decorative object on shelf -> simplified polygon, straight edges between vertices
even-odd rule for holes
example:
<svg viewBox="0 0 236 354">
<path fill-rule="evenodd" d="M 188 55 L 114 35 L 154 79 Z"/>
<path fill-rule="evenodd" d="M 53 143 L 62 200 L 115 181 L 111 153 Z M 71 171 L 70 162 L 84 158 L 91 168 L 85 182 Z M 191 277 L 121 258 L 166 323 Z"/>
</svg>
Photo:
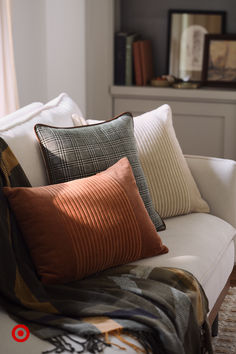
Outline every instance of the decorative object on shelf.
<svg viewBox="0 0 236 354">
<path fill-rule="evenodd" d="M 201 84 L 198 82 L 183 82 L 185 81 L 181 82 L 175 83 L 171 86 L 174 88 L 183 89 L 195 89 L 200 88 Z"/>
<path fill-rule="evenodd" d="M 209 34 L 205 36 L 205 41 L 204 56 L 202 78 L 203 83 L 208 86 L 217 86 L 232 87 L 236 88 L 236 34 L 220 35 L 209 35 Z"/>
<path fill-rule="evenodd" d="M 223 11 L 179 10 L 169 10 L 168 39 L 168 71 L 170 75 L 173 75 L 185 81 L 201 81 L 202 75 L 202 70 L 205 34 L 209 33 L 212 34 L 224 34 L 225 26 L 226 13 Z"/>
<path fill-rule="evenodd" d="M 170 86 L 174 88 L 187 89 L 195 89 L 201 87 L 201 83 L 199 82 L 188 81 L 184 81 L 171 75 L 162 75 L 162 76 L 155 78 L 151 80 L 151 86 L 160 87 L 168 87 Z"/>
<path fill-rule="evenodd" d="M 161 76 L 162 77 L 158 77 L 151 80 L 151 86 L 162 87 L 167 87 L 171 85 L 171 83 L 166 79 L 168 78 L 165 78 Z"/>
</svg>

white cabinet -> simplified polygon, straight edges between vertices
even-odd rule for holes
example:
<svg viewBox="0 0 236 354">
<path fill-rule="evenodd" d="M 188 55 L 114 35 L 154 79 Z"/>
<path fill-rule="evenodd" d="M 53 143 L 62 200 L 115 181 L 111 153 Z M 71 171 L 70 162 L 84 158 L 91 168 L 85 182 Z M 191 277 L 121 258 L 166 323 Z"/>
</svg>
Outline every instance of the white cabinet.
<svg viewBox="0 0 236 354">
<path fill-rule="evenodd" d="M 193 89 L 158 88 L 144 87 L 111 86 L 110 92 L 112 97 L 113 116 L 125 111 L 131 111 L 134 116 L 156 108 L 164 103 L 169 104 L 173 112 L 173 122 L 177 136 L 184 153 L 228 158 L 236 160 L 236 90 L 211 89 L 207 88 Z"/>
</svg>

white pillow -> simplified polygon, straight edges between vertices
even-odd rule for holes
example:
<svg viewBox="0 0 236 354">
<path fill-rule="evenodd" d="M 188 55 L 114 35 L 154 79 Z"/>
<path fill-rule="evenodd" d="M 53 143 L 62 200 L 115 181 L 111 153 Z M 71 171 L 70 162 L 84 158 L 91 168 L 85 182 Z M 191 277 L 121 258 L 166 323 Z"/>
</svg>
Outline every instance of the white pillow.
<svg viewBox="0 0 236 354">
<path fill-rule="evenodd" d="M 72 117 L 72 118 L 74 125 L 75 126 L 79 126 L 92 125 L 100 123 L 103 123 L 104 121 L 105 120 L 100 121 L 102 120 L 96 120 L 86 119 L 83 117 L 76 114 L 75 113 Z"/>
<path fill-rule="evenodd" d="M 140 159 L 149 188 L 152 200 L 155 208 L 162 218 L 167 218 L 173 216 L 195 212 L 209 212 L 209 208 L 206 202 L 202 198 L 185 159 L 175 133 L 172 122 L 172 111 L 168 105 L 164 105 L 154 110 L 141 115 L 134 118 L 134 131 L 137 143 Z"/>
<path fill-rule="evenodd" d="M 77 114 L 73 114 L 72 117 L 72 119 L 74 126 L 82 126 L 90 124 L 86 121 L 86 119 L 82 117 L 83 116 Z"/>
<path fill-rule="evenodd" d="M 54 126 L 69 127 L 74 125 L 72 119 L 72 114 L 82 115 L 80 110 L 74 101 L 66 94 L 62 93 L 57 97 L 46 104 L 42 105 L 36 109 L 33 106 L 31 111 L 25 108 L 3 118 L 5 124 L 2 124 L 0 119 L 0 137 L 4 139 L 11 149 L 20 163 L 26 174 L 32 186 L 38 186 L 48 184 L 44 165 L 41 154 L 40 149 L 34 130 L 35 124 L 40 123 Z"/>
<path fill-rule="evenodd" d="M 39 110 L 43 105 L 43 103 L 39 102 L 34 102 L 21 108 L 12 113 L 5 116 L 0 119 L 0 133 L 10 129 L 14 127 L 16 125 L 20 123 L 25 119 L 26 120 L 28 119 L 28 115 L 32 114 L 32 112 Z"/>
</svg>

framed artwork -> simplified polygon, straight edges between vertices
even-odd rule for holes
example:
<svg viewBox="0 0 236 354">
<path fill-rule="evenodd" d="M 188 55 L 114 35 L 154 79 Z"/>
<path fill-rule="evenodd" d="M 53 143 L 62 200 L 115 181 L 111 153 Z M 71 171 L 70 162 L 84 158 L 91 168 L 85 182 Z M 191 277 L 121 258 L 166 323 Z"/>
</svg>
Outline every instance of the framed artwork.
<svg viewBox="0 0 236 354">
<path fill-rule="evenodd" d="M 205 34 L 223 34 L 225 30 L 226 13 L 222 11 L 174 10 L 169 10 L 168 29 L 168 68 L 167 72 L 172 75 L 185 81 L 201 81 L 202 77 L 202 71 L 204 48 L 204 44 Z"/>
<path fill-rule="evenodd" d="M 236 87 L 236 34 L 234 35 L 206 35 L 205 39 L 204 58 L 203 65 L 202 80 L 205 85 L 211 86 L 215 86 Z"/>
</svg>

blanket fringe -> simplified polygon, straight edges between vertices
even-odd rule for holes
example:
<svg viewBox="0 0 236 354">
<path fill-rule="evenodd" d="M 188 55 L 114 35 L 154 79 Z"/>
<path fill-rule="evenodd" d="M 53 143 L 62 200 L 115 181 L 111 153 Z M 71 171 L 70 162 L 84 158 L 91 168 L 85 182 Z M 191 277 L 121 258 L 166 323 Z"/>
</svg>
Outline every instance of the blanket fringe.
<svg viewBox="0 0 236 354">
<path fill-rule="evenodd" d="M 111 346 L 115 346 L 121 350 L 125 350 L 127 349 L 115 343 L 112 343 L 109 339 L 109 333 L 107 332 L 103 335 L 105 335 L 105 340 L 107 344 Z"/>
<path fill-rule="evenodd" d="M 143 349 L 132 343 L 123 337 L 122 333 L 119 329 L 118 331 L 112 331 L 111 333 L 107 332 L 102 335 L 104 336 L 99 337 L 91 336 L 87 337 L 83 340 L 76 339 L 70 335 L 62 335 L 52 338 L 48 338 L 48 342 L 55 346 L 52 349 L 42 352 L 42 354 L 59 353 L 69 352 L 70 353 L 81 353 L 88 352 L 94 354 L 103 352 L 104 348 L 110 346 L 108 347 L 114 346 L 118 348 L 123 351 L 126 351 L 126 348 L 121 346 L 118 344 L 110 341 L 109 336 L 110 335 L 114 336 L 120 341 L 125 344 L 134 349 L 136 353 L 150 353 L 150 346 L 148 349 L 147 343 L 140 333 L 141 337 L 133 335 L 125 332 L 126 335 L 137 340 L 140 340 L 140 344 L 144 346 L 144 349 Z M 76 350 L 73 343 L 77 344 Z M 142 340 L 139 339 L 142 338 Z"/>
<path fill-rule="evenodd" d="M 144 350 L 132 343 L 128 341 L 123 337 L 119 334 L 116 334 L 115 332 L 114 336 L 118 339 L 125 344 L 126 344 L 132 348 L 137 352 L 135 353 L 146 353 L 146 350 Z M 124 350 L 126 350 L 125 347 Z"/>
<path fill-rule="evenodd" d="M 49 338 L 48 341 L 50 343 L 54 346 L 54 348 L 46 351 L 42 352 L 42 354 L 47 354 L 55 352 L 56 353 L 62 353 L 68 349 L 65 345 L 65 341 L 64 341 L 62 336 L 58 336 L 58 337 Z"/>
<path fill-rule="evenodd" d="M 116 347 L 123 351 L 126 351 L 126 348 L 121 346 L 118 344 L 110 341 L 109 336 L 111 335 L 117 338 L 118 340 L 134 349 L 136 353 L 150 353 L 157 348 L 156 346 L 158 345 L 158 352 L 163 353 L 155 338 L 155 344 L 154 346 L 153 338 L 151 334 L 139 332 L 134 334 L 127 332 L 123 332 L 119 330 L 114 330 L 116 331 L 102 333 L 104 334 L 100 336 L 87 336 L 84 340 L 80 340 L 76 339 L 70 335 L 63 335 L 51 338 L 48 338 L 48 342 L 52 344 L 55 348 L 42 352 L 42 354 L 59 353 L 69 352 L 70 353 L 81 353 L 88 352 L 93 354 L 100 353 L 107 347 L 115 346 Z M 203 341 L 206 341 L 207 336 L 205 334 L 209 332 L 209 327 L 206 321 L 201 328 L 201 336 Z M 123 335 L 124 334 L 139 341 L 143 348 L 141 348 L 124 338 Z M 202 350 L 202 354 L 213 354 L 212 350 L 204 350 L 203 348 L 206 348 L 208 343 L 202 343 Z M 74 347 L 73 342 L 79 346 L 79 349 Z"/>
<path fill-rule="evenodd" d="M 42 354 L 57 353 L 69 352 L 70 353 L 83 353 L 87 351 L 93 354 L 100 353 L 101 353 L 106 346 L 110 346 L 110 344 L 106 343 L 105 340 L 92 336 L 82 341 L 77 340 L 68 335 L 61 335 L 63 336 L 58 336 L 53 338 L 49 338 L 48 341 L 49 342 L 54 346 L 54 348 L 46 351 L 42 352 Z M 81 349 L 75 349 L 75 347 L 70 343 L 66 339 L 66 338 L 75 343 L 79 345 Z"/>
</svg>

